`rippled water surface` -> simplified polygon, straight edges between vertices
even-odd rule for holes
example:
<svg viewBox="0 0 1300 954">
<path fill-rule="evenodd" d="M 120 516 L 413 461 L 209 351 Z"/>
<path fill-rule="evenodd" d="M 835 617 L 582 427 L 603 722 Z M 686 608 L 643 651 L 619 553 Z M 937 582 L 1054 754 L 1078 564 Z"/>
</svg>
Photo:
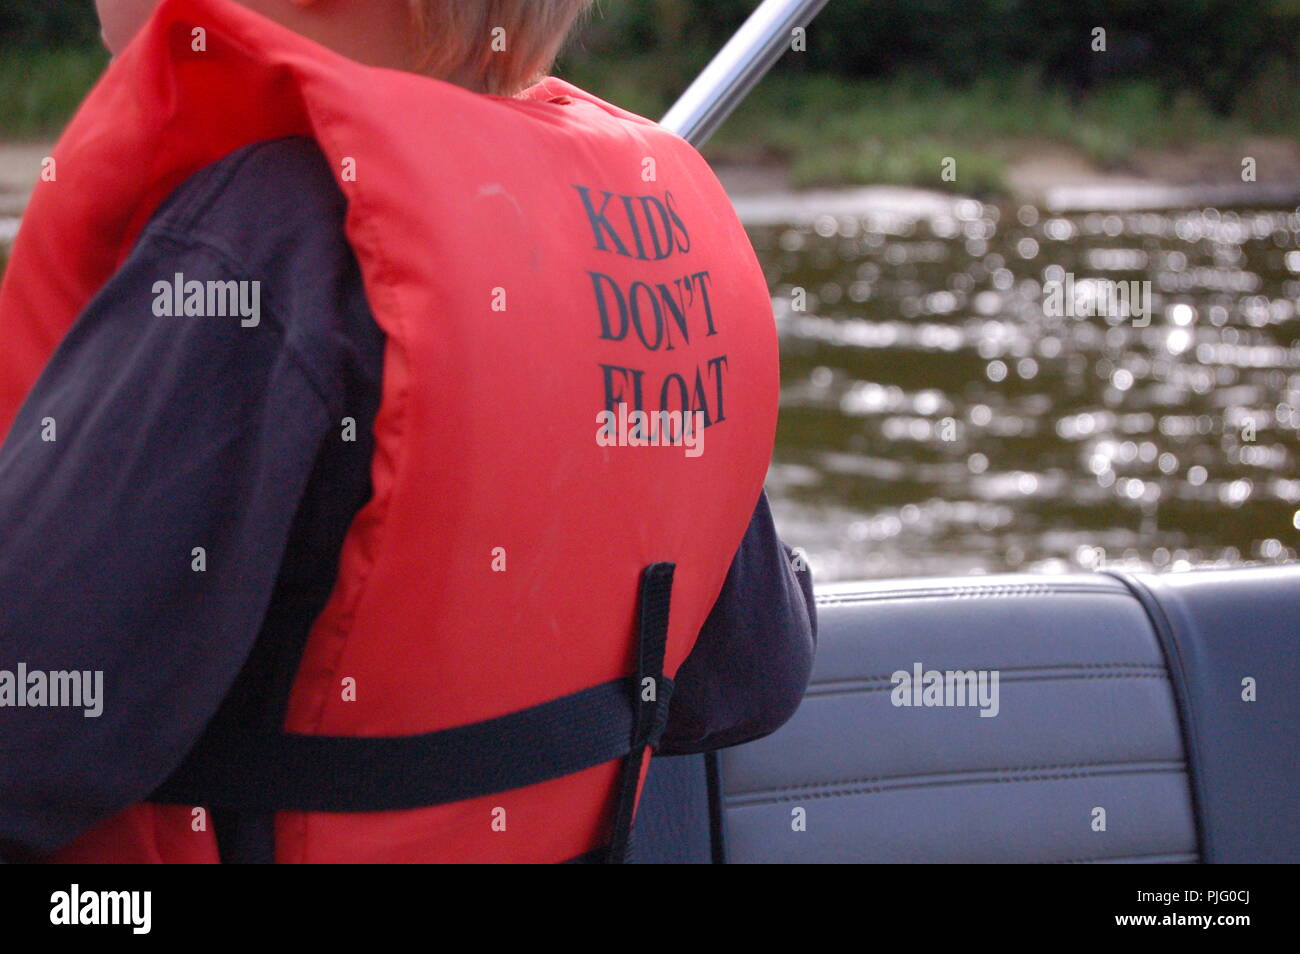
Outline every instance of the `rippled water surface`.
<svg viewBox="0 0 1300 954">
<path fill-rule="evenodd" d="M 939 212 L 822 216 L 803 225 L 751 225 L 750 233 L 773 289 L 782 345 L 782 413 L 769 489 L 785 539 L 804 548 L 820 580 L 1035 569 L 1051 571 L 1121 564 L 1174 568 L 1209 563 L 1281 562 L 1296 559 L 1300 519 L 1300 215 L 1291 209 L 1052 214 L 1030 206 L 998 206 L 967 200 Z M 1104 282 L 1150 282 L 1150 308 L 1147 316 L 1111 308 Z M 1055 308 L 1047 293 L 1072 281 L 1074 307 Z"/>
<path fill-rule="evenodd" d="M 1053 214 L 1033 207 L 938 199 L 913 209 L 812 217 L 804 225 L 751 224 L 750 233 L 773 290 L 782 346 L 782 414 L 768 487 L 784 538 L 805 551 L 819 580 L 1025 570 L 1056 571 L 1114 565 L 1164 568 L 1293 561 L 1300 546 L 1300 216 L 1295 209 Z M 1105 282 L 1150 282 L 1149 316 L 1111 309 Z M 1075 296 L 1069 315 L 1051 307 L 1050 291 L 1069 280 Z M 755 219 L 771 223 L 774 209 L 760 204 Z M 6 250 L 12 227 L 0 229 L 0 258 Z"/>
</svg>

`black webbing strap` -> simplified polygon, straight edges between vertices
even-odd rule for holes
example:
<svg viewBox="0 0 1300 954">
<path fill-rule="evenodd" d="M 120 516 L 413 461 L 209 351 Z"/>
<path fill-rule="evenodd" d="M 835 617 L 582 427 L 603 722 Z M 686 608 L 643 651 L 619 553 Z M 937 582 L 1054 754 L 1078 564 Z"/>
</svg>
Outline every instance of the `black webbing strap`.
<svg viewBox="0 0 1300 954">
<path fill-rule="evenodd" d="M 636 804 L 636 794 L 647 746 L 656 744 L 663 725 L 655 726 L 666 687 L 663 673 L 673 578 L 675 563 L 654 563 L 643 570 L 638 603 L 637 652 L 638 658 L 636 680 L 638 685 L 635 733 L 630 751 L 623 763 L 615 805 L 613 826 L 607 861 L 616 864 L 625 863 L 630 845 Z"/>
<path fill-rule="evenodd" d="M 630 805 L 624 806 L 628 764 L 637 763 L 632 778 L 633 795 L 646 745 L 656 745 L 666 723 L 673 682 L 662 676 L 666 623 L 673 564 L 653 564 L 643 572 L 638 613 L 638 675 L 604 683 L 497 718 L 425 734 L 381 737 L 323 736 L 286 733 L 270 734 L 232 722 L 210 728 L 175 774 L 150 795 L 151 801 L 250 812 L 301 811 L 372 812 L 433 806 L 526 787 L 627 756 L 617 804 L 615 833 L 620 824 L 630 829 Z M 643 679 L 653 679 L 653 702 L 643 702 Z"/>
<path fill-rule="evenodd" d="M 641 732 L 633 694 L 639 689 L 635 679 L 625 677 L 497 718 L 427 734 L 377 737 L 323 736 L 285 733 L 261 737 L 224 732 L 207 735 L 179 770 L 152 794 L 151 801 L 256 811 L 370 812 L 427 807 L 519 788 L 571 774 L 629 754 L 635 732 Z M 660 688 L 661 697 L 671 693 L 671 684 Z"/>
</svg>

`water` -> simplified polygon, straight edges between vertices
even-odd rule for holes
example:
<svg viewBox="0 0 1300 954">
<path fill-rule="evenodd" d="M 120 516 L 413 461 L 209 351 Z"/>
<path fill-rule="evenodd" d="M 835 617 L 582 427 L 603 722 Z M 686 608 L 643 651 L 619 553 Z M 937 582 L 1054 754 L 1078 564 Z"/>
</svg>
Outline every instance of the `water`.
<svg viewBox="0 0 1300 954">
<path fill-rule="evenodd" d="M 852 194 L 802 195 L 793 201 L 737 200 L 773 290 L 782 347 L 782 413 L 768 486 L 783 538 L 804 550 L 819 580 L 1031 570 L 1052 572 L 1112 565 L 1164 568 L 1295 561 L 1300 538 L 1300 214 L 1290 209 L 1052 214 L 1040 208 L 863 190 L 857 212 L 806 216 L 808 208 L 853 207 Z M 1094 280 L 1151 282 L 1149 325 L 1141 315 L 1055 317 L 1045 313 L 1044 290 L 1069 275 L 1085 301 Z M 7 230 L 0 221 L 0 268 Z"/>
<path fill-rule="evenodd" d="M 773 292 L 782 344 L 782 413 L 768 486 L 783 537 L 804 549 L 819 580 L 1033 570 L 1050 572 L 1118 565 L 1161 568 L 1295 561 L 1300 537 L 1300 214 L 1290 209 L 1052 214 L 1040 208 L 960 200 L 912 210 L 886 207 L 862 214 L 822 215 L 799 225 L 773 224 L 758 213 L 748 227 Z M 1089 296 L 1107 289 L 1095 280 L 1150 283 L 1150 314 L 1088 314 Z M 1079 296 L 1072 318 L 1045 300 L 1045 292 L 1069 278 Z"/>
</svg>

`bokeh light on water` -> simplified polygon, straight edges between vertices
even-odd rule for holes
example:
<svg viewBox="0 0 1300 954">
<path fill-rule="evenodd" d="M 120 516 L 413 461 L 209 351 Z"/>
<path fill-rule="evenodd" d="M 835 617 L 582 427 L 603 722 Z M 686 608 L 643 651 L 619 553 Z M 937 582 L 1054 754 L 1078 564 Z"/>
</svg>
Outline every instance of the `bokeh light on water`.
<svg viewBox="0 0 1300 954">
<path fill-rule="evenodd" d="M 768 486 L 784 537 L 805 549 L 820 580 L 1027 570 L 1052 571 L 1120 565 L 1173 569 L 1205 564 L 1269 563 L 1296 560 L 1300 529 L 1300 214 L 1290 209 L 1055 214 L 1034 207 L 961 200 L 940 212 L 822 216 L 804 225 L 758 225 L 749 229 L 774 295 L 782 346 L 782 414 Z M 1105 282 L 1150 281 L 1150 315 L 1086 315 Z M 1070 277 L 1083 317 L 1057 316 L 1045 303 L 1045 291 Z"/>
</svg>

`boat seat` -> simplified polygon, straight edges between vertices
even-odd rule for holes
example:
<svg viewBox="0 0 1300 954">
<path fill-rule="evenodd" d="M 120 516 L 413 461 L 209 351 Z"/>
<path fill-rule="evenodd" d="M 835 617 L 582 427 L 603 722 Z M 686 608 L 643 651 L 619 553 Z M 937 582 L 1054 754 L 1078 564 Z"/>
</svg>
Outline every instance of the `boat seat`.
<svg viewBox="0 0 1300 954">
<path fill-rule="evenodd" d="M 1240 672 L 1223 660 L 1221 681 L 1206 648 L 1250 640 L 1276 652 L 1269 664 L 1257 651 L 1258 665 L 1295 666 L 1300 653 L 1300 565 L 1149 577 L 1098 575 L 1031 575 L 870 582 L 818 588 L 819 648 L 810 687 L 792 720 L 769 737 L 708 756 L 653 759 L 637 823 L 635 860 L 642 862 L 928 862 L 1188 863 L 1202 860 L 1265 860 L 1261 855 L 1294 856 L 1300 837 L 1286 830 L 1270 841 L 1248 802 L 1264 790 L 1256 815 L 1284 805 L 1294 790 L 1296 768 L 1274 764 L 1289 743 L 1293 755 L 1298 718 L 1296 692 L 1269 681 L 1270 707 L 1237 698 Z M 1228 780 L 1242 739 L 1215 738 L 1215 728 L 1243 714 L 1289 730 L 1259 743 L 1261 759 L 1244 759 L 1256 773 L 1247 785 Z M 952 680 L 954 692 L 929 700 L 961 703 L 961 689 L 984 672 L 986 695 L 964 705 L 896 705 L 895 701 L 926 702 L 922 691 L 902 689 L 894 673 L 972 674 Z M 1206 689 L 1197 682 L 1224 683 L 1212 688 L 1225 714 L 1192 727 L 1199 772 L 1190 774 L 1185 708 L 1175 701 Z M 1242 731 L 1259 736 L 1258 726 L 1247 723 Z M 1216 829 L 1227 833 L 1209 850 Z"/>
</svg>

